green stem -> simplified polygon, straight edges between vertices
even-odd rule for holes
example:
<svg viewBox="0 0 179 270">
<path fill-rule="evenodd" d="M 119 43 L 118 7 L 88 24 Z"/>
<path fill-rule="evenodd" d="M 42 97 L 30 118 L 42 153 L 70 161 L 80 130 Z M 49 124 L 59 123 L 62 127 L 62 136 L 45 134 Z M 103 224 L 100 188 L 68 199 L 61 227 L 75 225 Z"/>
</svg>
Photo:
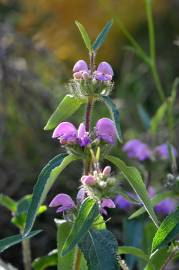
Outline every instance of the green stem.
<svg viewBox="0 0 179 270">
<path fill-rule="evenodd" d="M 151 57 L 150 66 L 151 71 L 154 81 L 155 85 L 162 103 L 165 101 L 165 96 L 164 92 L 160 79 L 157 68 L 156 59 L 156 52 L 155 37 L 154 24 L 153 20 L 152 5 L 152 0 L 145 0 L 146 5 L 146 9 L 148 24 L 149 37 L 150 51 L 150 59 Z"/>
<path fill-rule="evenodd" d="M 153 61 L 155 60 L 153 60 L 150 66 L 152 75 L 153 77 L 157 92 L 158 92 L 160 98 L 162 103 L 165 102 L 165 97 L 163 89 L 161 83 L 160 79 L 156 65 L 157 64 Z"/>
<path fill-rule="evenodd" d="M 73 270 L 80 270 L 81 256 L 81 252 L 79 248 L 77 248 L 76 252 L 74 265 Z"/>
<path fill-rule="evenodd" d="M 22 248 L 23 258 L 24 270 L 29 270 L 33 269 L 31 267 L 31 255 L 30 244 L 30 240 L 28 239 L 24 240 L 22 242 Z"/>
</svg>

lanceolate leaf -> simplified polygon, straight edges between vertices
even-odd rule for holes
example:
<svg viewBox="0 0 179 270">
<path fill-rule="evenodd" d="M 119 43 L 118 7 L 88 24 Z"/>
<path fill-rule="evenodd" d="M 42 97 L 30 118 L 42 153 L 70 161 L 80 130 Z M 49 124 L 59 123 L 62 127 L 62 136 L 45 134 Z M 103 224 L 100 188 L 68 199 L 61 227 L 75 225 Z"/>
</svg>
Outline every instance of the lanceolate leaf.
<svg viewBox="0 0 179 270">
<path fill-rule="evenodd" d="M 160 247 L 163 246 L 173 239 L 174 236 L 179 233 L 179 209 L 176 210 L 176 211 L 165 218 L 158 229 L 153 239 L 152 246 L 152 252 L 153 252 Z M 172 237 L 169 237 L 170 236 Z"/>
<path fill-rule="evenodd" d="M 69 235 L 65 243 L 64 244 L 62 251 L 62 255 L 65 255 L 75 247 L 88 231 L 99 214 L 99 211 L 98 206 L 94 200 L 90 198 L 86 198 L 88 199 L 85 199 L 80 208 L 77 217 Z"/>
<path fill-rule="evenodd" d="M 48 192 L 54 183 L 59 174 L 63 171 L 63 169 L 67 166 L 73 161 L 77 159 L 78 159 L 78 157 L 72 154 L 69 155 L 65 154 L 59 154 L 50 161 L 42 170 L 37 180 L 37 182 L 34 187 L 31 204 L 30 205 L 27 215 L 26 226 L 25 225 L 24 235 L 28 234 L 30 231 L 35 221 L 36 216 L 39 208 L 45 199 Z"/>
<path fill-rule="evenodd" d="M 136 193 L 140 199 L 149 215 L 153 221 L 156 226 L 158 227 L 158 221 L 156 216 L 149 198 L 148 199 L 148 194 L 145 186 L 141 176 L 139 172 L 136 168 L 127 166 L 123 161 L 118 158 L 111 156 L 107 156 L 107 159 L 120 169 L 123 175 L 128 182 Z"/>
<path fill-rule="evenodd" d="M 79 246 L 83 253 L 88 265 L 88 270 L 119 270 L 119 267 L 117 259 L 117 252 L 118 244 L 116 240 L 111 232 L 107 230 L 93 230 L 91 229 L 85 236 L 80 243 Z"/>
<path fill-rule="evenodd" d="M 74 112 L 78 110 L 81 105 L 86 102 L 86 99 L 84 98 L 75 97 L 71 95 L 66 95 L 60 103 L 54 112 L 51 116 L 46 125 L 44 128 L 46 130 L 50 130 L 54 128 L 62 121 L 63 121 L 73 114 Z"/>
<path fill-rule="evenodd" d="M 6 208 L 12 212 L 15 212 L 16 211 L 17 203 L 12 199 L 8 196 L 3 194 L 0 194 L 0 205 L 4 206 Z"/>
<path fill-rule="evenodd" d="M 1 240 L 0 241 L 0 253 L 4 251 L 10 247 L 15 245 L 21 242 L 26 239 L 30 238 L 36 235 L 42 231 L 40 230 L 36 230 L 38 231 L 33 231 L 24 237 L 21 235 L 20 234 L 11 236 L 3 239 Z"/>
<path fill-rule="evenodd" d="M 117 136 L 119 141 L 122 143 L 122 137 L 120 123 L 120 115 L 118 110 L 116 106 L 113 102 L 110 97 L 106 96 L 102 96 L 102 99 L 108 108 L 112 117 L 113 120 L 115 124 Z"/>
<path fill-rule="evenodd" d="M 151 199 L 151 203 L 153 207 L 157 204 L 163 200 L 167 198 L 172 197 L 174 196 L 174 192 L 172 191 L 168 191 L 166 192 L 160 193 L 155 196 Z M 136 218 L 137 217 L 141 215 L 146 212 L 146 209 L 143 207 L 141 207 L 141 208 L 134 212 L 129 218 L 130 219 Z"/>
<path fill-rule="evenodd" d="M 129 246 L 120 246 L 118 249 L 118 254 L 122 255 L 123 254 L 132 254 L 132 255 L 140 258 L 146 261 L 150 260 L 149 259 L 147 255 L 143 252 L 144 251 L 140 249 L 135 247 Z"/>
<path fill-rule="evenodd" d="M 48 255 L 38 258 L 35 259 L 32 265 L 34 270 L 43 270 L 48 268 L 46 267 L 55 266 L 56 266 L 58 261 L 57 258 L 58 252 L 57 250 L 53 250 L 53 251 L 48 254 Z"/>
<path fill-rule="evenodd" d="M 86 46 L 90 53 L 92 52 L 92 46 L 91 41 L 87 32 L 83 25 L 77 21 L 75 21 L 75 23 L 77 26 L 82 36 L 84 42 Z"/>
<path fill-rule="evenodd" d="M 92 46 L 94 51 L 98 50 L 101 47 L 105 40 L 112 26 L 113 22 L 113 20 L 109 20 L 111 21 L 108 21 L 106 25 L 104 27 L 100 33 L 97 37 Z"/>
</svg>

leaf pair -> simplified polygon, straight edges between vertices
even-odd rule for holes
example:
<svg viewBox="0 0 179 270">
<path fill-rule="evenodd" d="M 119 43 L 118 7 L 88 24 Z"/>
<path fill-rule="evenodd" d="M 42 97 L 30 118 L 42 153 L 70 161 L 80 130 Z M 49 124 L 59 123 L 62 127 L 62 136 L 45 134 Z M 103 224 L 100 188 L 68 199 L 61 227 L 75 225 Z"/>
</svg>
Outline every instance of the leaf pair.
<svg viewBox="0 0 179 270">
<path fill-rule="evenodd" d="M 75 22 L 80 32 L 84 42 L 86 46 L 89 51 L 90 55 L 94 50 L 96 52 L 103 44 L 112 26 L 113 22 L 113 20 L 109 20 L 102 30 L 93 43 L 93 45 L 90 38 L 86 30 L 82 24 L 77 21 Z"/>
</svg>

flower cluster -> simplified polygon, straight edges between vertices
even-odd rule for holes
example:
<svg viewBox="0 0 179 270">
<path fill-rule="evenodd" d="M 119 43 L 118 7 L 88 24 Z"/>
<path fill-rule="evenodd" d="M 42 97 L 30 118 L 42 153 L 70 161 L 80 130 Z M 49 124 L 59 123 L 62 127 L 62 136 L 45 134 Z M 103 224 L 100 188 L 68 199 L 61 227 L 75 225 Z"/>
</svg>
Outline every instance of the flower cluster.
<svg viewBox="0 0 179 270">
<path fill-rule="evenodd" d="M 78 61 L 77 61 L 73 68 L 73 80 L 70 81 L 69 85 L 69 89 L 73 95 L 81 97 L 82 96 L 91 96 L 98 97 L 101 95 L 109 95 L 112 89 L 113 85 L 112 81 L 113 75 L 114 74 L 111 65 L 106 62 L 101 62 L 95 71 L 94 66 L 93 64 L 93 70 L 90 69 L 87 64 L 84 60 L 80 60 Z"/>
<path fill-rule="evenodd" d="M 89 145 L 92 141 L 98 139 L 96 140 L 102 141 L 105 143 L 113 145 L 116 141 L 116 131 L 115 126 L 113 121 L 107 118 L 103 118 L 99 120 L 98 120 L 94 129 L 95 138 L 92 138 L 92 136 L 90 136 L 89 132 L 86 131 L 84 123 L 80 124 L 78 130 L 72 123 L 68 122 L 63 122 L 58 125 L 55 129 L 53 133 L 52 138 L 56 138 L 59 139 L 61 144 L 68 145 L 78 144 L 81 147 L 85 147 Z"/>
<path fill-rule="evenodd" d="M 70 212 L 74 210 L 77 206 L 77 205 L 82 203 L 85 198 L 86 197 L 90 197 L 96 200 L 98 203 L 101 214 L 107 215 L 107 213 L 106 208 L 115 208 L 116 206 L 115 202 L 111 198 L 111 194 L 113 194 L 115 189 L 116 189 L 116 182 L 115 178 L 110 177 L 111 173 L 111 168 L 110 166 L 106 166 L 102 171 L 94 171 L 93 174 L 85 175 L 82 176 L 80 182 L 81 180 L 81 186 L 78 192 L 76 200 L 78 204 L 75 204 L 75 203 L 69 195 L 65 194 L 59 194 L 54 197 L 49 206 L 52 207 L 57 207 L 57 213 L 66 212 Z"/>
<path fill-rule="evenodd" d="M 124 144 L 123 151 L 126 152 L 129 158 L 133 158 L 139 160 L 139 161 L 143 161 L 152 158 L 150 159 L 154 158 L 166 160 L 169 159 L 169 153 L 167 144 L 162 144 L 158 146 L 153 149 L 151 149 L 148 145 L 137 139 L 131 139 L 133 140 L 129 140 L 125 145 Z M 172 146 L 173 155 L 176 156 L 177 156 L 177 150 Z"/>
<path fill-rule="evenodd" d="M 91 78 L 92 80 L 105 81 L 111 81 L 113 76 L 113 71 L 111 65 L 106 62 L 101 62 L 98 66 L 97 70 L 95 70 L 91 75 L 91 69 L 90 71 L 87 64 L 84 60 L 80 60 L 78 61 L 77 61 L 73 68 L 73 76 L 75 80 L 85 80 Z"/>
</svg>

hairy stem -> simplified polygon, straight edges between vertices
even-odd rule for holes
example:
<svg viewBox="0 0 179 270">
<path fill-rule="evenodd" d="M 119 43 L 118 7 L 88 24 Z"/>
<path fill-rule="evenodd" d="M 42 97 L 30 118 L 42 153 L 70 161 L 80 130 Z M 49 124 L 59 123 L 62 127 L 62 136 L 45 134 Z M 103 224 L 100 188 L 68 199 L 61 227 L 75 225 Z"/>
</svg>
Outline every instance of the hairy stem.
<svg viewBox="0 0 179 270">
<path fill-rule="evenodd" d="M 89 132 L 90 128 L 90 122 L 92 110 L 93 102 L 93 97 L 89 96 L 88 98 L 88 102 L 86 110 L 85 125 L 86 131 Z"/>
<path fill-rule="evenodd" d="M 23 258 L 24 270 L 29 270 L 33 269 L 31 267 L 31 255 L 30 244 L 30 240 L 28 239 L 24 240 L 22 242 L 22 248 Z"/>
</svg>

